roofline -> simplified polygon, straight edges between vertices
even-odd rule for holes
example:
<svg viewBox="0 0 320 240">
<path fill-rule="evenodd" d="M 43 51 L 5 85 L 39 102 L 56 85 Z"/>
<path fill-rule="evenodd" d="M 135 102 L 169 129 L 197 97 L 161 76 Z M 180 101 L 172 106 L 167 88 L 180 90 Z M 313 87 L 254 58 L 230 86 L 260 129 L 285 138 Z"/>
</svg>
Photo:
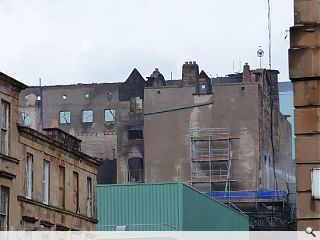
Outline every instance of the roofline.
<svg viewBox="0 0 320 240">
<path fill-rule="evenodd" d="M 55 128 L 49 127 L 51 128 L 43 128 L 44 131 L 54 131 L 56 130 L 65 134 L 69 137 L 73 138 L 75 140 L 79 141 L 81 144 L 82 140 L 80 139 L 78 139 L 78 138 L 63 130 L 59 128 Z"/>
<path fill-rule="evenodd" d="M 24 89 L 28 88 L 28 86 L 17 80 L 7 75 L 2 72 L 0 72 L 0 79 L 5 81 L 14 86 L 20 90 L 24 90 Z"/>
<path fill-rule="evenodd" d="M 21 124 L 17 123 L 17 127 L 19 132 L 22 133 L 26 133 L 26 136 L 33 136 L 37 138 L 42 141 L 52 144 L 56 147 L 60 148 L 77 156 L 85 160 L 89 163 L 91 163 L 99 167 L 102 163 L 102 161 L 96 158 L 90 156 L 76 149 L 66 145 L 61 142 L 57 140 L 38 131 L 28 127 L 20 125 Z"/>
<path fill-rule="evenodd" d="M 28 88 L 47 88 L 64 87 L 71 87 L 88 86 L 105 85 L 120 85 L 124 83 L 125 82 L 112 82 L 110 83 L 80 83 L 60 85 L 51 85 L 35 86 L 28 86 Z"/>
</svg>

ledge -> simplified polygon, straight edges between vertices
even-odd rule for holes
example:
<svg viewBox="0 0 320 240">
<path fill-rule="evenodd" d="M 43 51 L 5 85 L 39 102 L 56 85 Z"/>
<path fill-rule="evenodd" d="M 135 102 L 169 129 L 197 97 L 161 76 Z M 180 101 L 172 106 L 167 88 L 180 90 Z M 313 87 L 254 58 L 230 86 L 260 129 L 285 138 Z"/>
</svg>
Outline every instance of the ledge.
<svg viewBox="0 0 320 240">
<path fill-rule="evenodd" d="M 15 164 L 19 164 L 20 160 L 17 159 L 3 154 L 1 152 L 0 154 L 0 158 L 7 161 L 15 163 Z"/>
<path fill-rule="evenodd" d="M 93 223 L 96 224 L 98 223 L 98 220 L 93 218 L 88 217 L 83 215 L 77 214 L 68 210 L 63 209 L 55 206 L 43 204 L 43 203 L 30 199 L 24 198 L 26 197 L 19 195 L 21 196 L 17 196 L 18 201 L 20 201 L 25 202 L 29 204 L 34 205 L 48 209 L 54 211 L 64 214 L 76 217 Z"/>
<path fill-rule="evenodd" d="M 71 229 L 61 224 L 56 224 L 56 230 L 59 231 L 68 231 Z"/>
<path fill-rule="evenodd" d="M 54 223 L 52 223 L 49 221 L 45 220 L 41 220 L 40 223 L 40 225 L 42 225 L 47 228 L 52 228 L 54 225 Z"/>
<path fill-rule="evenodd" d="M 13 174 L 2 170 L 0 170 L 0 178 L 6 178 L 12 180 L 14 178 L 16 178 L 16 175 Z"/>
<path fill-rule="evenodd" d="M 24 215 L 23 214 L 22 219 L 27 222 L 35 223 L 39 220 L 37 218 Z"/>
</svg>

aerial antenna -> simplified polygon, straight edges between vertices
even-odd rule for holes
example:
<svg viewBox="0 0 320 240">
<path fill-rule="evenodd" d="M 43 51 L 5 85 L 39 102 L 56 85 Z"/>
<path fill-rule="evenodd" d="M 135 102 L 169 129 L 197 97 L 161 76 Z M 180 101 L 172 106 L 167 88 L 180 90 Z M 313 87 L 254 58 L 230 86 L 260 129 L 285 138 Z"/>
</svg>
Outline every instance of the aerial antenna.
<svg viewBox="0 0 320 240">
<path fill-rule="evenodd" d="M 271 11 L 270 0 L 268 0 L 268 29 L 269 45 L 269 68 L 271 71 Z"/>
<path fill-rule="evenodd" d="M 260 59 L 260 70 L 262 66 L 261 61 L 262 63 L 262 57 L 264 56 L 264 52 L 261 46 L 259 46 L 257 51 L 257 55 Z"/>
<path fill-rule="evenodd" d="M 241 60 L 239 63 L 239 70 L 237 71 L 235 71 L 235 64 L 233 60 L 233 72 L 236 73 L 240 73 L 241 69 Z"/>
</svg>

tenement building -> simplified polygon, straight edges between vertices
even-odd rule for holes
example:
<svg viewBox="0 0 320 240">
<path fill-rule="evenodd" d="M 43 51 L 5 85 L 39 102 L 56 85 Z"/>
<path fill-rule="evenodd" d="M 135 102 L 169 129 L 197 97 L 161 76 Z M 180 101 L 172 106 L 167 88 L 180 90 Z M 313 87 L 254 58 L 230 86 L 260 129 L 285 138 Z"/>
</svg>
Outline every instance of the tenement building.
<svg viewBox="0 0 320 240">
<path fill-rule="evenodd" d="M 89 156 L 80 151 L 81 141 L 57 128 L 44 129 L 40 132 L 25 126 L 19 113 L 18 103 L 20 91 L 26 89 L 27 86 L 0 72 L 1 123 L 0 180 L 0 205 L 1 209 L 0 222 L 0 230 L 94 230 L 97 223 L 96 208 L 96 181 L 97 169 L 100 163 L 97 159 Z"/>
</svg>

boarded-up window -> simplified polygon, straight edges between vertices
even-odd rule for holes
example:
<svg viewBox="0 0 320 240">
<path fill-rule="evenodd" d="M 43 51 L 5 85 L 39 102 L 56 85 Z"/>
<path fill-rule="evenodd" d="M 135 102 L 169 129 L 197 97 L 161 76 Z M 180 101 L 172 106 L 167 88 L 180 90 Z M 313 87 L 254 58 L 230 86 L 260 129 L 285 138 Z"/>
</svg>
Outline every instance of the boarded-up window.
<svg viewBox="0 0 320 240">
<path fill-rule="evenodd" d="M 74 212 L 79 213 L 79 176 L 77 172 L 73 172 L 73 200 Z"/>
<path fill-rule="evenodd" d="M 32 199 L 33 183 L 33 155 L 29 153 L 27 153 L 27 159 L 26 163 L 25 178 L 24 184 L 25 190 L 25 197 L 29 199 Z"/>
<path fill-rule="evenodd" d="M 92 217 L 92 179 L 89 177 L 87 177 L 87 183 L 86 196 L 87 194 L 86 203 L 86 214 L 88 217 Z"/>
<path fill-rule="evenodd" d="M 42 198 L 42 202 L 45 204 L 49 204 L 49 162 L 45 160 L 43 162 L 43 177 L 42 182 L 43 180 Z"/>
<path fill-rule="evenodd" d="M 65 208 L 65 168 L 61 166 L 59 166 L 59 207 L 64 208 Z"/>
<path fill-rule="evenodd" d="M 0 231 L 4 231 L 8 230 L 8 226 L 9 212 L 9 188 L 2 186 L 0 186 Z"/>
</svg>

